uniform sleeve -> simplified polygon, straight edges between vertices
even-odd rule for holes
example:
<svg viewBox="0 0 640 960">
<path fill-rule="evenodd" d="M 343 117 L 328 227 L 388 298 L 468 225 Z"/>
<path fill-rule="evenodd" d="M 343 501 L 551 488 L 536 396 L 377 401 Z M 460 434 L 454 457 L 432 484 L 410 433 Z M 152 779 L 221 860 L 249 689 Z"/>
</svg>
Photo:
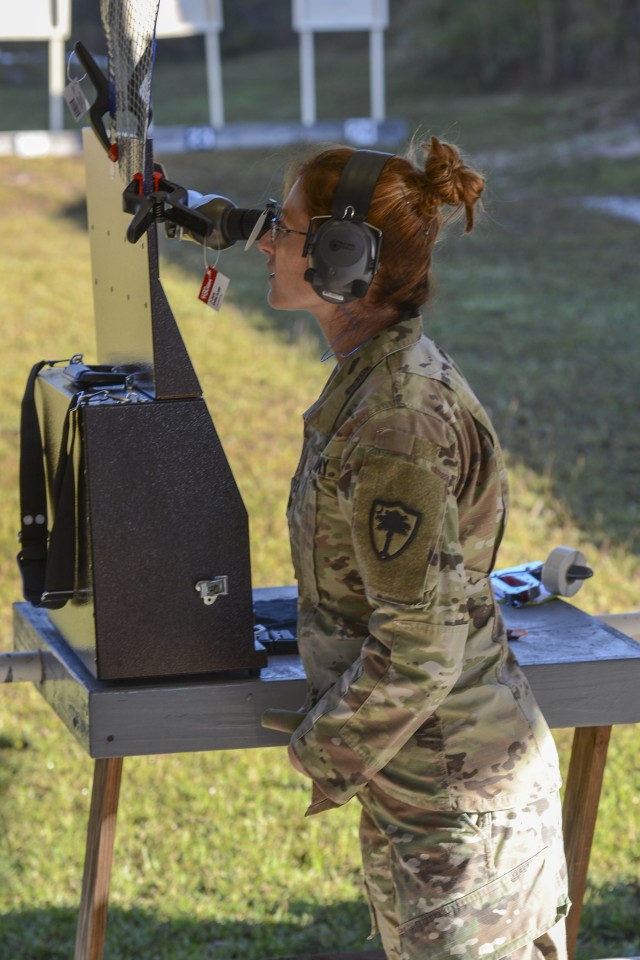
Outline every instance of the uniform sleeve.
<svg viewBox="0 0 640 960">
<path fill-rule="evenodd" d="M 316 704 L 292 738 L 292 749 L 323 795 L 336 804 L 345 803 L 386 764 L 438 706 L 454 684 L 461 671 L 468 626 L 464 571 L 459 543 L 457 505 L 455 494 L 459 465 L 450 445 L 418 438 L 407 443 L 410 433 L 386 430 L 376 434 L 377 443 L 359 443 L 344 466 L 339 495 L 342 512 L 349 523 L 358 570 L 371 610 L 368 636 L 357 659 Z"/>
</svg>

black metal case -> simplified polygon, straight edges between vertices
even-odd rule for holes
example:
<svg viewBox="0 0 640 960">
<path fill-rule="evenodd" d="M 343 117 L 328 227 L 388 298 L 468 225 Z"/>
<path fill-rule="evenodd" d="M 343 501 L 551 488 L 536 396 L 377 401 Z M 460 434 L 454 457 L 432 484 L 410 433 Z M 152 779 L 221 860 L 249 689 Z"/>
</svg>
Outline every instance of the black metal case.
<svg viewBox="0 0 640 960">
<path fill-rule="evenodd" d="M 196 398 L 155 402 L 135 391 L 127 391 L 120 402 L 115 390 L 110 398 L 88 395 L 78 408 L 80 447 L 75 453 L 78 498 L 76 582 L 73 598 L 61 609 L 49 611 L 51 618 L 97 679 L 124 680 L 257 668 L 266 662 L 264 654 L 254 649 L 248 520 L 244 505 L 204 400 Z M 57 461 L 61 422 L 73 391 L 62 372 L 54 369 L 40 374 L 38 396 L 49 474 Z"/>
</svg>

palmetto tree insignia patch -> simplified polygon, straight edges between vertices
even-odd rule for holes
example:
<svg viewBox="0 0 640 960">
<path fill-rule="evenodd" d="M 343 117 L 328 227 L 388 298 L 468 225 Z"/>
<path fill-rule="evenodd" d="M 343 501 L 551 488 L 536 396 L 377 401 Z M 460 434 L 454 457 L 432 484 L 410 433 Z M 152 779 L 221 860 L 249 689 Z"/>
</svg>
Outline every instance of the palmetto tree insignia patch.
<svg viewBox="0 0 640 960">
<path fill-rule="evenodd" d="M 380 560 L 390 560 L 400 555 L 409 545 L 413 539 L 420 523 L 421 515 L 400 502 L 389 502 L 378 499 L 373 501 L 370 516 L 370 535 L 373 548 L 376 555 Z"/>
</svg>

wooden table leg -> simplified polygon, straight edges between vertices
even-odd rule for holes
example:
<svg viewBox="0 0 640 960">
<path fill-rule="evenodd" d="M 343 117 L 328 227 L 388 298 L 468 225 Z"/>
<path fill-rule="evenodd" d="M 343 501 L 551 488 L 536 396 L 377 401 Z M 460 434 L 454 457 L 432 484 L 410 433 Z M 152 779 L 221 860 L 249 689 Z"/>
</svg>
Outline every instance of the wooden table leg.
<svg viewBox="0 0 640 960">
<path fill-rule="evenodd" d="M 567 921 L 567 943 L 569 960 L 573 958 L 577 942 L 580 919 L 586 885 L 588 867 L 611 730 L 611 726 L 575 728 L 563 805 L 563 826 L 569 881 L 569 893 L 572 905 Z"/>
<path fill-rule="evenodd" d="M 123 760 L 121 757 L 95 760 L 93 783 L 89 817 L 80 909 L 78 921 L 75 952 L 75 960 L 102 960 L 104 950 L 110 881 Z"/>
</svg>

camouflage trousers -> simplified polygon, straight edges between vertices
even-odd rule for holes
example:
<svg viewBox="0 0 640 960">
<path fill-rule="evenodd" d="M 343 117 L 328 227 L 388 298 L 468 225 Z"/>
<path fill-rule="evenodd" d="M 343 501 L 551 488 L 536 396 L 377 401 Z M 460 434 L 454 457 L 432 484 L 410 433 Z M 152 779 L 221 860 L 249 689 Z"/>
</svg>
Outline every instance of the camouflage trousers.
<svg viewBox="0 0 640 960">
<path fill-rule="evenodd" d="M 426 810 L 409 806 L 384 795 L 371 781 L 359 795 L 362 806 L 360 835 L 365 881 L 372 914 L 372 937 L 379 930 L 388 960 L 497 960 L 506 956 L 513 960 L 566 960 L 564 919 L 569 907 L 559 798 L 555 793 L 524 808 L 478 813 Z"/>
</svg>

